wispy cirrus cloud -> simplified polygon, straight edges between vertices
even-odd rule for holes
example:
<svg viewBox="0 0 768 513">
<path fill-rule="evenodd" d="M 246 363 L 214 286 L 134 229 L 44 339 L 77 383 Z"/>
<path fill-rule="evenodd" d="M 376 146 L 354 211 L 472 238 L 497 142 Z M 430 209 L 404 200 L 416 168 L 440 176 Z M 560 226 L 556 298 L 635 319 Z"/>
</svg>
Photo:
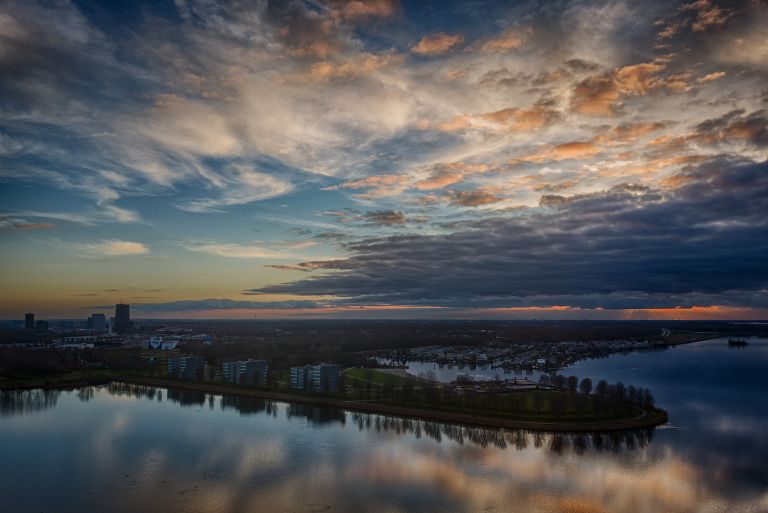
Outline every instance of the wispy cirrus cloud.
<svg viewBox="0 0 768 513">
<path fill-rule="evenodd" d="M 54 228 L 54 224 L 46 222 L 30 221 L 23 218 L 0 214 L 0 231 L 16 231 L 39 230 L 45 230 Z"/>
<path fill-rule="evenodd" d="M 442 32 L 423 36 L 415 46 L 411 47 L 411 52 L 418 55 L 423 55 L 427 56 L 444 54 L 463 42 L 464 38 L 461 34 L 447 34 Z"/>
<path fill-rule="evenodd" d="M 260 244 L 216 243 L 203 243 L 199 244 L 190 244 L 185 246 L 188 250 L 205 254 L 229 258 L 250 259 L 278 259 L 295 258 L 295 254 L 279 250 L 272 249 Z"/>
<path fill-rule="evenodd" d="M 85 244 L 81 246 L 83 251 L 90 254 L 110 257 L 129 256 L 149 254 L 150 250 L 145 244 L 139 242 L 110 239 L 94 243 Z"/>
</svg>

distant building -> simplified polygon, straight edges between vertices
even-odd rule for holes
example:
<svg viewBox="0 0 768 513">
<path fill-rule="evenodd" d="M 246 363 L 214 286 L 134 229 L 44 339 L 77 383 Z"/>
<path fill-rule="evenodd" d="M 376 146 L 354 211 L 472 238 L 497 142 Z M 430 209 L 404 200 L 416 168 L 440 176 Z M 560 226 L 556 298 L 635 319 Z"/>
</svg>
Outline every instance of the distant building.
<svg viewBox="0 0 768 513">
<path fill-rule="evenodd" d="M 310 365 L 291 368 L 290 383 L 291 388 L 311 391 L 316 392 L 337 392 L 341 370 L 338 365 L 322 363 L 318 365 Z"/>
<path fill-rule="evenodd" d="M 130 319 L 130 305 L 121 303 L 115 305 L 115 314 L 113 324 L 113 330 L 119 334 L 125 334 L 132 330 L 133 324 Z"/>
<path fill-rule="evenodd" d="M 26 313 L 25 316 L 25 321 L 24 325 L 25 329 L 32 330 L 36 329 L 35 328 L 35 318 L 34 313 Z"/>
<path fill-rule="evenodd" d="M 95 331 L 106 331 L 107 328 L 106 317 L 104 314 L 98 313 L 94 313 L 88 318 L 87 323 L 87 329 Z"/>
<path fill-rule="evenodd" d="M 58 321 L 57 326 L 56 326 L 59 331 L 73 331 L 78 325 L 75 321 L 67 320 L 61 320 L 63 321 Z"/>
<path fill-rule="evenodd" d="M 295 367 L 290 368 L 290 388 L 296 389 L 303 390 L 307 389 L 307 384 L 309 369 L 311 368 L 310 364 L 305 366 Z"/>
<path fill-rule="evenodd" d="M 206 334 L 199 334 L 195 335 L 185 336 L 186 340 L 190 341 L 201 342 L 206 345 L 213 345 L 213 336 Z"/>
<path fill-rule="evenodd" d="M 189 380 L 198 380 L 202 379 L 206 362 L 204 357 L 186 356 L 188 357 L 169 358 L 167 365 L 168 376 L 171 377 Z"/>
<path fill-rule="evenodd" d="M 154 349 L 167 350 L 176 349 L 178 345 L 178 340 L 167 340 L 162 337 L 158 336 L 152 336 L 147 342 L 147 349 Z"/>
<path fill-rule="evenodd" d="M 315 392 L 337 392 L 340 373 L 341 369 L 338 365 L 324 363 L 312 367 L 310 380 L 312 389 Z"/>
<path fill-rule="evenodd" d="M 25 321 L 23 320 L 12 320 L 7 321 L 9 329 L 25 329 Z"/>
<path fill-rule="evenodd" d="M 36 322 L 35 320 L 34 327 L 35 331 L 42 332 L 47 332 L 49 329 L 49 325 L 48 321 L 41 320 L 37 320 Z"/>
<path fill-rule="evenodd" d="M 262 386 L 266 385 L 268 366 L 266 360 L 256 360 L 251 359 L 231 362 L 225 362 L 223 366 L 223 374 L 224 380 L 230 383 L 252 386 Z"/>
</svg>

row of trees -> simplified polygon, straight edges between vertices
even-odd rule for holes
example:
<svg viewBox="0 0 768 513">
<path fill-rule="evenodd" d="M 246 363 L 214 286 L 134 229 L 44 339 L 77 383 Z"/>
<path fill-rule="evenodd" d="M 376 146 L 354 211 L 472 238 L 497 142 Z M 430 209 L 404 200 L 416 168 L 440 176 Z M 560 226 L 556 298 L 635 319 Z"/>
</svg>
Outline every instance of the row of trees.
<svg viewBox="0 0 768 513">
<path fill-rule="evenodd" d="M 565 376 L 561 374 L 550 375 L 542 374 L 539 381 L 540 386 L 570 390 L 575 393 L 577 389 L 581 394 L 588 395 L 593 394 L 597 399 L 631 403 L 644 408 L 651 408 L 655 406 L 655 398 L 649 389 L 631 385 L 627 386 L 621 381 L 611 384 L 604 380 L 600 380 L 594 388 L 591 378 L 587 377 L 580 380 L 575 376 Z"/>
</svg>

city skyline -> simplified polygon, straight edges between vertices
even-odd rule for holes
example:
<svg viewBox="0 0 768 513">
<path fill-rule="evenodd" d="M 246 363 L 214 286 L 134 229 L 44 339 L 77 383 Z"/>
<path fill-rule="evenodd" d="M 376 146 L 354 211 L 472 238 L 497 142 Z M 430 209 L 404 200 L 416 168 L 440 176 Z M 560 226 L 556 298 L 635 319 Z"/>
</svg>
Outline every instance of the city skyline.
<svg viewBox="0 0 768 513">
<path fill-rule="evenodd" d="M 768 45 L 768 5 L 763 1 L 595 2 L 398 2 L 394 0 L 256 2 L 247 6 L 193 1 L 116 3 L 10 1 L 0 6 L 0 275 L 6 292 L 0 300 L 0 318 L 79 319 L 113 310 L 118 300 L 131 305 L 131 318 L 315 318 L 768 319 Z"/>
</svg>

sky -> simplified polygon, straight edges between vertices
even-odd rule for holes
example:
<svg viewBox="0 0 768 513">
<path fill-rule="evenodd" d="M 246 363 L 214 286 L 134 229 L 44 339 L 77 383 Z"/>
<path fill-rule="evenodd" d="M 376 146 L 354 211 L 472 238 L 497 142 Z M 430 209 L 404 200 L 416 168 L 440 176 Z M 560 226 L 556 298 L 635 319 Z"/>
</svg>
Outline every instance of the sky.
<svg viewBox="0 0 768 513">
<path fill-rule="evenodd" d="M 19 319 L 29 310 L 42 318 L 82 318 L 94 312 L 109 313 L 117 301 L 131 303 L 134 318 L 261 318 L 768 319 L 768 3 L 764 0 L 465 1 L 341 0 L 112 2 L 4 0 L 0 8 L 0 318 Z"/>
</svg>

